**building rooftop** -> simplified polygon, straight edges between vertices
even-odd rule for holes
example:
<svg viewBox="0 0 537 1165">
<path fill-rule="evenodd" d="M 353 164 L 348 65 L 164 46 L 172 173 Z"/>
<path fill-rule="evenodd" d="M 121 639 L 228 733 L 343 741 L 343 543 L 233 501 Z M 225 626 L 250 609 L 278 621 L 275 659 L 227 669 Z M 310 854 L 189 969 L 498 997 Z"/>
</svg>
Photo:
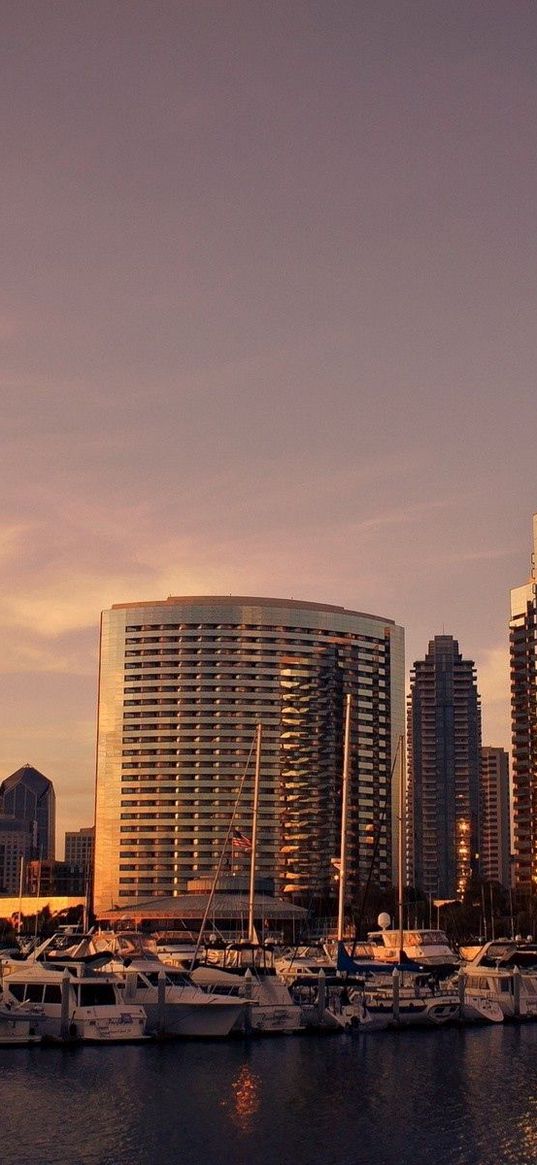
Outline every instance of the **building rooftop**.
<svg viewBox="0 0 537 1165">
<path fill-rule="evenodd" d="M 393 619 L 364 612 L 357 611 L 340 606 L 301 600 L 253 596 L 217 595 L 202 595 L 170 596 L 163 600 L 146 600 L 138 602 L 113 603 L 111 610 L 173 605 L 184 603 L 205 605 L 211 605 L 217 603 L 232 605 L 279 607 L 283 609 L 302 609 L 329 612 L 376 620 L 390 624 L 395 624 Z"/>
</svg>

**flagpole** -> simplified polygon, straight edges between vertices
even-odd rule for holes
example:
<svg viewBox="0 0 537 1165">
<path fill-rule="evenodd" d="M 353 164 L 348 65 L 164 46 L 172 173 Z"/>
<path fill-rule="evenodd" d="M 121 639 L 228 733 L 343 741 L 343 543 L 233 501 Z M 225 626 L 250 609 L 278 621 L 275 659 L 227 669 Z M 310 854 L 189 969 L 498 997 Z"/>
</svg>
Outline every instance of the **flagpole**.
<svg viewBox="0 0 537 1165">
<path fill-rule="evenodd" d="M 20 935 L 22 924 L 22 900 L 23 894 L 24 872 L 24 865 L 25 863 L 24 854 L 21 854 L 20 863 L 19 893 L 19 907 L 17 927 L 17 934 Z"/>
<path fill-rule="evenodd" d="M 248 941 L 251 943 L 255 941 L 254 920 L 255 888 L 255 875 L 257 840 L 258 807 L 259 797 L 261 754 L 262 727 L 260 721 L 257 725 L 256 746 L 256 758 L 253 803 L 252 826 L 250 872 L 248 912 Z"/>
</svg>

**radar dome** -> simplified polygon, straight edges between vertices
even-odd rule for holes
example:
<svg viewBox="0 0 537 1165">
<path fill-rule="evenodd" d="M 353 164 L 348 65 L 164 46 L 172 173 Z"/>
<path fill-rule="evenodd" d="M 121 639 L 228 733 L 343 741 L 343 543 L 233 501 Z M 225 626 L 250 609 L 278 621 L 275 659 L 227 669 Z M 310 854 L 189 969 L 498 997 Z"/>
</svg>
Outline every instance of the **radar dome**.
<svg viewBox="0 0 537 1165">
<path fill-rule="evenodd" d="M 385 912 L 379 914 L 377 921 L 379 927 L 383 930 L 388 929 L 391 924 L 391 918 L 389 914 Z"/>
</svg>

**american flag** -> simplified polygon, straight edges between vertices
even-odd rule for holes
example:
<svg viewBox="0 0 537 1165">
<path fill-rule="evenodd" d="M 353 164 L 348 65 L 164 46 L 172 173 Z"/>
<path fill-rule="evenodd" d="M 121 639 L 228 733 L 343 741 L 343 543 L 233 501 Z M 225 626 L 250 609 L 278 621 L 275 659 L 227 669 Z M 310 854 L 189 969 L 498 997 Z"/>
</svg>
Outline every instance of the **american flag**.
<svg viewBox="0 0 537 1165">
<path fill-rule="evenodd" d="M 251 840 L 239 830 L 234 830 L 232 837 L 232 848 L 240 850 L 251 850 L 252 846 Z"/>
</svg>

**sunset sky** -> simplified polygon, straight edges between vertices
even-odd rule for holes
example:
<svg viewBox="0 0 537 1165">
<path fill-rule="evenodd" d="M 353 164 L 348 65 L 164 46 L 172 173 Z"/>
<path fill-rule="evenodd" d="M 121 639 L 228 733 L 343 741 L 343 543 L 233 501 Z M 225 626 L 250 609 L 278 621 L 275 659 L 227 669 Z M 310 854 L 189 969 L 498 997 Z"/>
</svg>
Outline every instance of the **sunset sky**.
<svg viewBox="0 0 537 1165">
<path fill-rule="evenodd" d="M 92 823 L 99 611 L 115 602 L 212 592 L 291 597 L 338 604 L 391 617 L 406 627 L 408 666 L 425 652 L 429 638 L 445 629 L 478 664 L 486 744 L 509 744 L 507 660 L 509 589 L 528 578 L 532 512 L 537 509 L 536 452 L 537 151 L 537 6 L 533 0 L 77 0 L 1 0 L 2 237 L 1 613 L 0 777 L 29 761 L 54 781 L 58 798 L 58 851 L 62 852 L 63 830 Z"/>
</svg>

